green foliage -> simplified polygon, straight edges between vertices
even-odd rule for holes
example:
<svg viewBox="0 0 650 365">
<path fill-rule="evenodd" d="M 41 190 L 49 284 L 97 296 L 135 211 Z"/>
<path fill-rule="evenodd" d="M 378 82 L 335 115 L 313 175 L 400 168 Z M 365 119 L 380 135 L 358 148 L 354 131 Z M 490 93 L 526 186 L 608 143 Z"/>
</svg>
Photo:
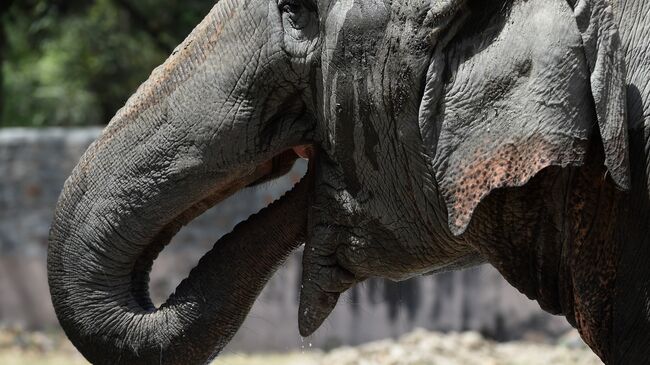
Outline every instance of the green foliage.
<svg viewBox="0 0 650 365">
<path fill-rule="evenodd" d="M 117 110 L 145 79 L 154 68 L 162 62 L 173 49 L 207 13 L 214 3 L 203 0 L 84 0 L 19 0 L 11 2 L 0 18 L 6 37 L 5 51 L 0 50 L 0 59 L 4 81 L 0 100 L 2 104 L 0 126 L 52 126 L 95 125 L 107 123 Z"/>
</svg>

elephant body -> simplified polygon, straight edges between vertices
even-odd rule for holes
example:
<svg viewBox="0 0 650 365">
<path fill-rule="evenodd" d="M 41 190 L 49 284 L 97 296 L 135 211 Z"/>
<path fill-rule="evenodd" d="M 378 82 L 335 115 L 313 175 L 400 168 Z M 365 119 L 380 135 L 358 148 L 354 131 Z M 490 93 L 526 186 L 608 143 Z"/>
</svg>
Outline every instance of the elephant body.
<svg viewBox="0 0 650 365">
<path fill-rule="evenodd" d="M 606 364 L 640 364 L 650 359 L 650 231 L 650 64 L 650 3 L 640 0 L 222 0 L 114 117 L 100 138 L 88 150 L 64 187 L 52 225 L 48 261 L 49 281 L 55 310 L 67 335 L 91 362 L 111 364 L 199 364 L 209 362 L 235 333 L 270 274 L 292 250 L 304 243 L 299 329 L 304 336 L 314 332 L 333 309 L 341 292 L 372 276 L 397 280 L 489 262 L 514 286 L 551 313 L 564 315 Z M 309 172 L 290 193 L 238 226 L 209 252 L 165 304 L 156 309 L 148 297 L 148 275 L 155 257 L 184 224 L 238 190 L 282 176 L 300 156 L 310 160 Z"/>
</svg>

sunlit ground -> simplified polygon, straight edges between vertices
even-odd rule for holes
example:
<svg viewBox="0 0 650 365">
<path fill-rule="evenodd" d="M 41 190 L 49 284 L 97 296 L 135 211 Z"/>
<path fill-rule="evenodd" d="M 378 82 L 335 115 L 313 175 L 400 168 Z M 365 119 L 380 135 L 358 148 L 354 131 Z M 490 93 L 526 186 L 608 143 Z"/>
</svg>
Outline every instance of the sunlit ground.
<svg viewBox="0 0 650 365">
<path fill-rule="evenodd" d="M 396 340 L 385 340 L 354 347 L 342 347 L 326 353 L 316 351 L 285 354 L 226 354 L 213 363 L 213 365 L 443 365 L 603 365 L 600 361 L 581 341 L 576 333 L 570 333 L 554 343 L 530 342 L 495 343 L 474 332 L 443 334 L 421 330 L 417 330 Z M 0 330 L 0 365 L 75 365 L 88 364 L 67 340 L 60 334 L 31 333 L 18 331 Z"/>
<path fill-rule="evenodd" d="M 276 354 L 274 355 L 227 355 L 215 361 L 212 365 L 320 365 L 320 363 L 317 359 L 317 356 L 305 354 Z"/>
<path fill-rule="evenodd" d="M 90 364 L 79 355 L 75 354 L 56 354 L 52 353 L 44 354 L 32 353 L 16 350 L 9 350 L 0 352 L 0 364 L 5 365 L 85 365 Z M 228 355 L 214 362 L 213 365 L 313 365 L 320 365 L 312 356 L 297 354 L 291 355 L 261 355 L 257 356 L 235 355 Z"/>
<path fill-rule="evenodd" d="M 89 364 L 80 355 L 68 354 L 58 354 L 50 353 L 46 354 L 25 352 L 20 350 L 4 350 L 0 352 L 0 364 L 7 365 L 74 365 Z"/>
<path fill-rule="evenodd" d="M 0 328 L 0 365 L 85 365 L 89 364 L 76 350 L 60 331 L 40 332 L 31 332 L 13 328 Z M 236 354 L 226 354 L 215 361 L 213 365 L 321 365 L 316 360 L 317 354 L 297 354 L 272 354 L 258 355 Z"/>
</svg>

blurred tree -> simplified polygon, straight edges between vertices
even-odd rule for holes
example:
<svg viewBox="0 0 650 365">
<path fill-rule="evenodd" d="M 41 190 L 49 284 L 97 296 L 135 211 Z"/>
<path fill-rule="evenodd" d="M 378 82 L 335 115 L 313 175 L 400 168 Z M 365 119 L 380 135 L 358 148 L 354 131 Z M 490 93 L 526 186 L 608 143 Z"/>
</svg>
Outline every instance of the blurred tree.
<svg viewBox="0 0 650 365">
<path fill-rule="evenodd" d="M 196 0 L 19 0 L 0 0 L 0 65 L 0 86 L 0 126 L 98 125 L 106 123 L 153 69 L 162 62 L 173 49 L 209 11 L 215 1 Z"/>
<path fill-rule="evenodd" d="M 3 89 L 4 79 L 2 70 L 2 66 L 6 57 L 5 55 L 6 51 L 6 31 L 3 20 L 7 15 L 9 7 L 13 4 L 13 0 L 6 0 L 0 4 L 0 116 L 2 115 L 3 107 L 2 100 L 4 100 L 4 96 Z"/>
</svg>

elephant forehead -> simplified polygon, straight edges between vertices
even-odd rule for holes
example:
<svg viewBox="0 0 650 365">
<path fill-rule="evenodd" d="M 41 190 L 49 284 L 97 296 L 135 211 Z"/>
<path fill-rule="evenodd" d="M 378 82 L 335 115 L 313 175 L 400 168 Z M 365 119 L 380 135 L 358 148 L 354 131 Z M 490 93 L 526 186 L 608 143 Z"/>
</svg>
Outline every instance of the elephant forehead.
<svg viewBox="0 0 650 365">
<path fill-rule="evenodd" d="M 389 10 L 383 0 L 342 0 L 336 2 L 330 9 L 327 15 L 325 23 L 324 46 L 325 58 L 330 60 L 347 56 L 354 56 L 361 52 L 370 50 L 377 39 L 381 39 L 389 17 Z"/>
<path fill-rule="evenodd" d="M 434 32 L 436 27 L 441 26 L 440 18 L 453 18 L 458 7 L 442 6 L 455 1 L 449 0 L 415 0 L 410 2 L 403 0 L 340 0 L 330 5 L 324 17 L 322 45 L 322 76 L 324 91 L 326 115 L 335 116 L 345 104 L 340 102 L 341 96 L 347 97 L 351 90 L 349 84 L 354 83 L 367 90 L 366 94 L 380 104 L 379 99 L 385 98 L 389 91 L 395 96 L 405 94 L 400 89 L 406 85 L 410 89 L 422 80 L 435 41 Z M 402 102 L 399 97 L 393 97 L 392 102 Z"/>
<path fill-rule="evenodd" d="M 441 19 L 452 17 L 462 4 L 462 0 L 340 0 L 329 4 L 324 23 L 325 33 L 323 42 L 325 49 L 330 51 L 329 55 L 334 55 L 333 50 L 338 50 L 349 56 L 358 56 L 358 51 L 374 52 L 379 40 L 386 38 L 405 38 L 407 44 L 410 38 L 416 37 L 422 39 L 428 38 L 431 32 L 442 23 Z"/>
</svg>

